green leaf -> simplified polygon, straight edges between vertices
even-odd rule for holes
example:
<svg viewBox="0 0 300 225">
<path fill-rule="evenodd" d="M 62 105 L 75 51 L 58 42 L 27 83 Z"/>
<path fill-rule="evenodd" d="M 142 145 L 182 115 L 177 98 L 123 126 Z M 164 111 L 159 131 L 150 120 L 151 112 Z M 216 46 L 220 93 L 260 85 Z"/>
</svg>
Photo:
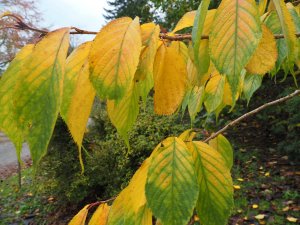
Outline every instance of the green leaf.
<svg viewBox="0 0 300 225">
<path fill-rule="evenodd" d="M 262 82 L 263 76 L 260 75 L 246 74 L 244 81 L 243 90 L 243 92 L 247 100 L 247 104 L 249 104 L 249 102 L 252 96 L 256 90 L 260 87 Z"/>
<path fill-rule="evenodd" d="M 23 138 L 22 131 L 16 117 L 15 117 L 13 97 L 14 95 L 15 87 L 21 78 L 20 77 L 22 68 L 27 57 L 29 57 L 32 52 L 34 45 L 27 45 L 23 47 L 10 64 L 8 68 L 1 77 L 0 82 L 0 103 L 1 107 L 0 114 L 0 130 L 4 132 L 10 139 L 14 144 L 16 148 L 18 158 L 20 161 L 20 155 L 22 147 Z"/>
<path fill-rule="evenodd" d="M 203 85 L 202 87 L 195 86 L 191 91 L 191 93 L 189 97 L 188 105 L 188 109 L 191 120 L 192 124 L 193 123 L 198 112 L 200 112 L 204 98 L 204 89 Z"/>
<path fill-rule="evenodd" d="M 198 214 L 202 225 L 223 225 L 227 224 L 233 205 L 233 186 L 229 168 L 226 163 L 222 155 L 217 151 L 208 145 L 202 142 L 192 142 L 187 145 L 192 152 L 195 163 L 195 168 L 196 168 L 199 186 L 199 197 L 196 208 Z"/>
<path fill-rule="evenodd" d="M 46 153 L 49 142 L 52 135 L 60 107 L 62 94 L 64 70 L 67 52 L 69 47 L 69 28 L 64 28 L 48 33 L 35 47 L 31 55 L 25 61 L 20 75 L 20 80 L 18 81 L 13 99 L 15 103 L 16 117 L 24 132 L 25 138 L 29 145 L 33 164 L 36 165 L 43 155 Z"/>
<path fill-rule="evenodd" d="M 229 141 L 221 134 L 215 138 L 209 141 L 209 145 L 214 149 L 218 151 L 221 154 L 225 161 L 227 166 L 231 170 L 233 163 L 233 150 L 231 145 Z"/>
<path fill-rule="evenodd" d="M 209 67 L 210 61 L 210 59 L 208 51 L 208 42 L 207 40 L 203 41 L 201 39 L 202 34 L 203 34 L 204 25 L 210 2 L 210 0 L 202 0 L 198 8 L 194 22 L 194 25 L 192 31 L 192 38 L 194 54 L 194 63 L 197 67 L 198 73 L 198 80 L 200 81 L 202 77 L 207 71 Z M 205 48 L 200 48 L 201 45 L 207 45 L 203 47 Z"/>
<path fill-rule="evenodd" d="M 258 9 L 255 0 L 223 0 L 217 10 L 211 30 L 209 39 L 210 45 L 211 59 L 220 74 L 227 76 L 232 92 L 232 98 L 234 103 L 236 101 L 235 96 L 238 91 L 241 71 L 246 65 L 252 56 L 257 47 L 262 36 L 261 25 Z"/>
<path fill-rule="evenodd" d="M 149 167 L 148 176 L 146 186 L 146 196 L 148 205 L 153 213 L 163 224 L 172 225 L 183 225 L 187 224 L 192 215 L 198 196 L 198 186 L 192 156 L 184 142 L 180 139 L 175 137 L 170 137 L 163 141 L 160 146 L 151 156 L 152 160 Z"/>
</svg>

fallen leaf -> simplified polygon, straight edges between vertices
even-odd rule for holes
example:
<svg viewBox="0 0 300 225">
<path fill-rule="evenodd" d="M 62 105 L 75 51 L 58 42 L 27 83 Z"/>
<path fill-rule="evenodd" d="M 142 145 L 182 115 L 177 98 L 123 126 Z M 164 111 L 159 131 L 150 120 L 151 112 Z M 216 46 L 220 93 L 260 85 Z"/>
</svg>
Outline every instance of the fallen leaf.
<svg viewBox="0 0 300 225">
<path fill-rule="evenodd" d="M 295 223 L 299 220 L 298 219 L 294 217 L 290 216 L 289 215 L 286 219 L 290 222 Z"/>
<path fill-rule="evenodd" d="M 257 209 L 259 206 L 257 204 L 253 204 L 252 207 L 253 209 Z"/>
<path fill-rule="evenodd" d="M 270 176 L 270 172 L 266 172 L 265 175 L 267 177 L 269 177 Z"/>
<path fill-rule="evenodd" d="M 238 178 L 237 180 L 241 182 L 245 181 L 244 180 L 243 178 Z"/>
<path fill-rule="evenodd" d="M 289 206 L 287 206 L 283 208 L 282 211 L 285 212 L 289 210 Z"/>
<path fill-rule="evenodd" d="M 258 220 L 261 220 L 265 218 L 265 214 L 259 214 L 254 217 Z"/>
<path fill-rule="evenodd" d="M 238 185 L 233 185 L 234 189 L 236 190 L 240 190 L 242 188 Z"/>
</svg>

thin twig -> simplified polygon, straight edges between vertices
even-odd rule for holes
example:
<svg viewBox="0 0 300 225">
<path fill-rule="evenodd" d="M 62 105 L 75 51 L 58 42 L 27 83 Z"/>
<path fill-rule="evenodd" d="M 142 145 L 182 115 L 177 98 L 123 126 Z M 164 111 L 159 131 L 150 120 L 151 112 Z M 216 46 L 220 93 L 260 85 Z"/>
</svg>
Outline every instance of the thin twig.
<svg viewBox="0 0 300 225">
<path fill-rule="evenodd" d="M 45 30 L 44 30 L 32 27 L 24 22 L 21 18 L 16 15 L 12 14 L 8 14 L 2 17 L 12 17 L 17 20 L 16 24 L 13 26 L 11 25 L 3 27 L 0 27 L 0 30 L 6 29 L 10 29 L 29 30 L 41 33 L 44 35 L 50 32 L 51 31 Z M 178 41 L 191 40 L 192 38 L 191 34 L 176 34 L 173 36 L 171 36 L 165 33 L 160 33 L 159 36 L 160 39 L 172 41 Z M 94 35 L 98 34 L 98 32 L 85 30 L 75 27 L 71 27 L 71 30 L 75 30 L 70 32 L 70 34 L 85 34 Z M 274 34 L 274 38 L 276 39 L 280 39 L 285 38 L 284 34 Z M 202 34 L 201 39 L 209 39 L 209 35 L 203 35 Z M 295 35 L 296 37 L 300 37 L 300 33 L 296 33 Z"/>
<path fill-rule="evenodd" d="M 232 127 L 243 120 L 261 111 L 270 106 L 276 105 L 280 103 L 284 102 L 298 95 L 300 95 L 300 88 L 292 93 L 286 96 L 281 98 L 267 103 L 247 113 L 232 121 L 225 126 L 221 129 L 215 133 L 214 132 L 211 136 L 204 140 L 205 143 L 209 142 L 212 139 L 216 137 L 220 134 L 224 133 L 228 128 Z"/>
<path fill-rule="evenodd" d="M 95 202 L 90 204 L 89 205 L 87 208 L 88 210 L 93 207 L 106 203 L 113 201 L 118 197 L 113 197 L 111 198 L 106 200 L 100 201 Z"/>
</svg>

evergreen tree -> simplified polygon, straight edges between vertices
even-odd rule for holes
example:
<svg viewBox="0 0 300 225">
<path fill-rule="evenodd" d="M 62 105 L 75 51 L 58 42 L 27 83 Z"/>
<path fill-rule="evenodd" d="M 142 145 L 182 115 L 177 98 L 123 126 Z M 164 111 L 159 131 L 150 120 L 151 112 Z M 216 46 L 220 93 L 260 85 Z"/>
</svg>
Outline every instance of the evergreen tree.
<svg viewBox="0 0 300 225">
<path fill-rule="evenodd" d="M 151 2 L 150 4 L 148 0 L 112 0 L 108 1 L 109 8 L 105 9 L 106 13 L 107 14 L 103 16 L 108 20 L 111 20 L 117 18 L 127 16 L 134 18 L 137 16 L 140 18 L 141 23 L 152 22 L 154 19 L 151 10 Z"/>
</svg>

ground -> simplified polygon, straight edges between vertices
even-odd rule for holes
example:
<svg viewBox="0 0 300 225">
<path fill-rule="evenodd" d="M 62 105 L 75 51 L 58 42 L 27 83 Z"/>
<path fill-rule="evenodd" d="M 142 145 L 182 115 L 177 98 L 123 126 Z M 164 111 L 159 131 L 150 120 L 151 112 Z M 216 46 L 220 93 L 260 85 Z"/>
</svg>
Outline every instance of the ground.
<svg viewBox="0 0 300 225">
<path fill-rule="evenodd" d="M 243 140 L 238 140 L 238 145 L 234 144 L 235 148 L 235 163 L 232 172 L 235 189 L 235 206 L 231 217 L 229 221 L 230 225 L 270 224 L 281 225 L 298 224 L 295 220 L 299 219 L 300 206 L 299 202 L 300 198 L 300 169 L 286 155 L 279 155 L 275 149 L 266 147 L 267 142 L 264 143 L 264 148 L 258 144 L 248 144 L 249 140 L 243 138 Z M 59 218 L 59 209 L 53 196 L 43 196 L 35 191 L 31 168 L 23 171 L 22 181 L 23 185 L 21 191 L 18 187 L 17 177 L 13 176 L 1 182 L 0 187 L 0 224 L 49 224 L 49 221 L 56 221 L 52 218 Z M 64 221 L 54 222 L 51 224 L 64 224 L 72 215 L 67 214 Z M 235 135 L 232 132 L 230 136 Z"/>
</svg>

